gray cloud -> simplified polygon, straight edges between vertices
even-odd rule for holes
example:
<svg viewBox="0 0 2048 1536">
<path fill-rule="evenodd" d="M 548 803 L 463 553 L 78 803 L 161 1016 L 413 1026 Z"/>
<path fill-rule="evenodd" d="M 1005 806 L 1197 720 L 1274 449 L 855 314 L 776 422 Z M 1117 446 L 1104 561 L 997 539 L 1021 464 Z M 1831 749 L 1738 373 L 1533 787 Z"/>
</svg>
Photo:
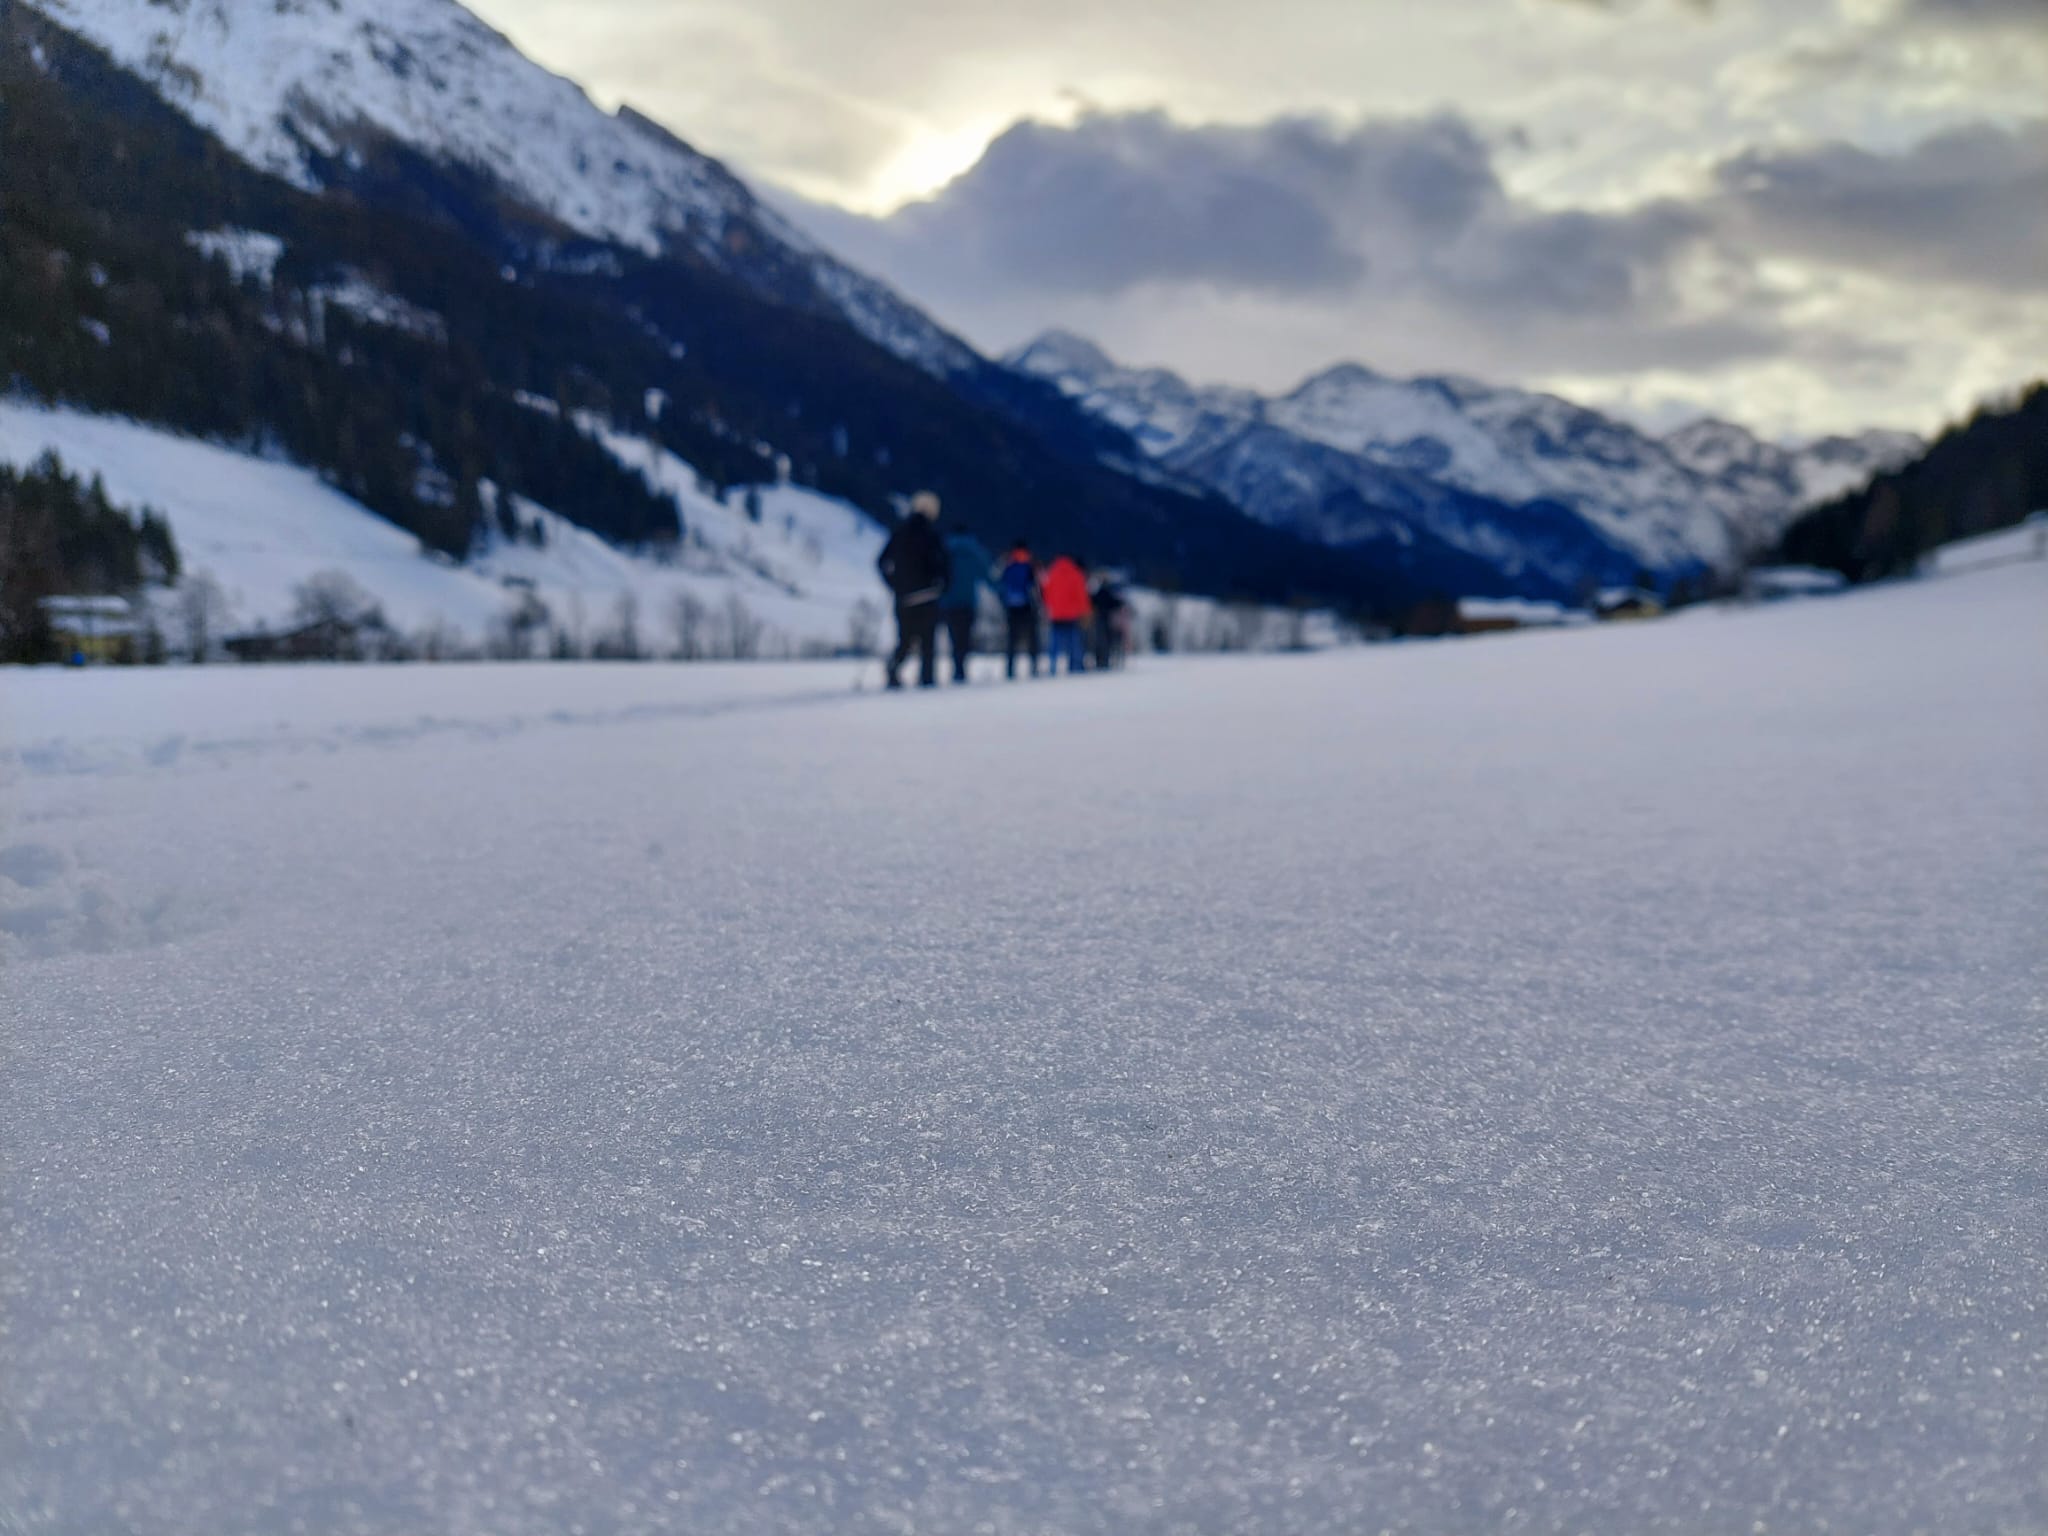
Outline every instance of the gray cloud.
<svg viewBox="0 0 2048 1536">
<path fill-rule="evenodd" d="M 1971 28 L 2031 27 L 2048 34 L 2048 4 L 2041 0 L 1902 0 L 1899 13 L 1902 19 L 1911 22 Z"/>
<path fill-rule="evenodd" d="M 1683 208 L 1666 204 L 1616 215 L 1538 212 L 1516 204 L 1499 179 L 1490 145 L 1468 122 L 1452 116 L 1371 122 L 1345 131 L 1315 119 L 1285 118 L 1250 126 L 1183 126 L 1159 112 L 1094 113 L 1067 127 L 1022 122 L 996 139 L 981 162 L 932 200 L 907 207 L 860 236 L 843 224 L 838 232 L 890 261 L 1050 291 L 1105 295 L 1158 284 L 1193 283 L 1225 292 L 1336 294 L 1371 286 L 1389 290 L 1437 290 L 1477 304 L 1579 313 L 1630 306 L 1655 286 L 1658 271 L 1705 227 Z"/>
<path fill-rule="evenodd" d="M 1561 2 L 1589 10 L 1596 10 L 1615 14 L 1640 8 L 1641 0 L 1561 0 Z M 1719 0 L 1674 0 L 1678 7 L 1702 16 L 1713 14 Z"/>
<path fill-rule="evenodd" d="M 1958 128 L 1889 154 L 1837 142 L 1743 152 L 1722 160 L 1691 195 L 1602 209 L 1540 206 L 1514 193 L 1498 168 L 1513 143 L 1451 114 L 1344 126 L 1298 117 L 1250 125 L 1183 126 L 1161 112 L 1091 113 L 1066 126 L 1020 123 L 999 137 L 981 162 L 932 199 L 880 220 L 807 204 L 790 210 L 831 248 L 898 285 L 985 348 L 1001 351 L 1056 323 L 1096 337 L 1117 355 L 1275 389 L 1343 358 L 1399 373 L 1462 372 L 1504 381 L 1549 383 L 1595 399 L 1676 398 L 1838 429 L 1882 419 L 1927 426 L 1932 418 L 1897 410 L 1906 389 L 1939 378 L 1948 394 L 2021 376 L 2048 320 L 2048 125 Z M 1795 257 L 1820 273 L 1808 282 L 1767 268 L 1768 257 Z"/>
<path fill-rule="evenodd" d="M 1070 314 L 1072 301 L 1160 303 L 1162 293 L 1196 291 L 1226 308 L 1283 304 L 1365 333 L 1485 334 L 1502 355 L 1525 349 L 1585 368 L 1642 367 L 1646 358 L 1703 367 L 1781 349 L 1775 318 L 1761 297 L 1741 313 L 1689 313 L 1677 270 L 1714 232 L 1703 210 L 1667 200 L 1617 212 L 1535 209 L 1511 195 L 1495 166 L 1493 145 L 1458 116 L 1379 120 L 1343 130 L 1319 119 L 1285 118 L 1250 126 L 1182 126 L 1159 112 L 1095 113 L 1067 126 L 1021 123 L 1000 136 L 980 163 L 936 197 L 878 221 L 818 208 L 798 213 L 823 240 L 896 282 L 987 342 L 993 316 Z"/>
<path fill-rule="evenodd" d="M 1976 125 L 1938 134 L 1899 154 L 1885 155 L 1842 142 L 1788 150 L 1752 150 L 1722 163 L 1716 174 L 1721 193 L 1714 213 L 1730 234 L 1758 248 L 1916 280 L 1972 285 L 2018 293 L 2048 294 L 2048 122 L 2012 128 Z"/>
<path fill-rule="evenodd" d="M 900 239 L 914 246 L 959 253 L 998 277 L 1059 289 L 1108 294 L 1148 281 L 1200 281 L 1283 290 L 1325 290 L 1347 287 L 1361 277 L 1365 263 L 1337 218 L 1343 182 L 1357 170 L 1343 150 L 1312 124 L 1283 122 L 1257 129 L 1176 127 L 1160 113 L 1090 114 L 1070 129 L 1022 122 L 995 139 L 979 164 L 938 199 L 903 209 L 892 222 Z"/>
</svg>

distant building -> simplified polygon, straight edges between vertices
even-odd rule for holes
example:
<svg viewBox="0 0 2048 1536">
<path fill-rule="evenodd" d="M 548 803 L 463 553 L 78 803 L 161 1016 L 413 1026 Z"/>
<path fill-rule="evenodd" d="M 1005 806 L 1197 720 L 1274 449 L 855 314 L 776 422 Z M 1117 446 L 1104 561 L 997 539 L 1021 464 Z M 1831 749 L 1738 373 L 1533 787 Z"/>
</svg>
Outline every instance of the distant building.
<svg viewBox="0 0 2048 1536">
<path fill-rule="evenodd" d="M 1446 596 L 1434 595 L 1412 603 L 1403 611 L 1394 627 L 1398 635 L 1418 638 L 1436 638 L 1457 632 L 1459 604 Z"/>
<path fill-rule="evenodd" d="M 1847 582 L 1841 572 L 1808 566 L 1775 566 L 1756 568 L 1747 573 L 1744 594 L 1753 600 L 1767 602 L 1833 594 L 1846 590 Z"/>
<path fill-rule="evenodd" d="M 1602 621 L 1624 621 L 1656 618 L 1665 612 L 1663 600 L 1656 592 L 1640 587 L 1604 589 L 1597 594 L 1594 603 L 1594 614 Z"/>
<path fill-rule="evenodd" d="M 74 665 L 103 664 L 132 660 L 141 625 L 131 602 L 119 596 L 76 595 L 47 597 L 39 604 L 67 663 Z"/>
<path fill-rule="evenodd" d="M 1457 604 L 1455 632 L 1464 635 L 1503 632 L 1532 628 L 1556 628 L 1585 621 L 1585 616 L 1558 603 L 1536 600 L 1509 598 L 1460 598 Z"/>
<path fill-rule="evenodd" d="M 340 618 L 328 618 L 277 632 L 260 629 L 225 638 L 222 645 L 237 661 L 250 662 L 359 660 L 364 655 L 364 638 L 370 626 L 356 624 Z"/>
</svg>

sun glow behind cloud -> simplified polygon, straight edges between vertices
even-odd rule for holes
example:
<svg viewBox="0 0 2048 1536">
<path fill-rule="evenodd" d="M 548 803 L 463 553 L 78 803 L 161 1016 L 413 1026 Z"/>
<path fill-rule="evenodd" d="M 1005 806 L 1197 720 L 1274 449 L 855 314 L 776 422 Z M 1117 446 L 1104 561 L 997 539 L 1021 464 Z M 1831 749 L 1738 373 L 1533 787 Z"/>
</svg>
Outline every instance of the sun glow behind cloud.
<svg viewBox="0 0 2048 1536">
<path fill-rule="evenodd" d="M 996 117 L 953 127 L 918 127 L 897 152 L 875 169 L 864 188 L 849 195 L 843 191 L 836 197 L 822 187 L 811 193 L 801 186 L 796 189 L 863 213 L 883 215 L 935 193 L 971 169 L 982 157 L 991 141 L 1007 126 L 1007 121 Z"/>
</svg>

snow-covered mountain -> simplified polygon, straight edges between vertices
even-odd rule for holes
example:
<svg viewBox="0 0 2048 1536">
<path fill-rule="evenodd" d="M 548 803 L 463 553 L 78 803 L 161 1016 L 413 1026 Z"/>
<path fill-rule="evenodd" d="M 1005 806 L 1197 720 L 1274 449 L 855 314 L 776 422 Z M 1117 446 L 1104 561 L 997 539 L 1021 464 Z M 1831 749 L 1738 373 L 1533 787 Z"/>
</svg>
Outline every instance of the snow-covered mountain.
<svg viewBox="0 0 2048 1536">
<path fill-rule="evenodd" d="M 1771 545 L 1803 510 L 1860 488 L 1878 475 L 1904 466 L 1925 451 L 1926 443 L 1913 434 L 1875 429 L 1855 436 L 1830 436 L 1796 447 L 1762 440 L 1741 426 L 1706 418 L 1665 437 L 1662 445 L 1684 468 L 1740 497 L 1751 511 L 1747 527 L 1756 547 Z"/>
<path fill-rule="evenodd" d="M 30 0 L 43 13 L 97 44 L 252 165 L 314 192 L 345 182 L 380 141 L 396 142 L 438 164 L 481 174 L 491 186 L 565 233 L 654 254 L 687 252 L 778 297 L 808 297 L 871 340 L 941 377 L 976 365 L 974 352 L 888 288 L 835 260 L 763 203 L 723 166 L 632 109 L 606 114 L 577 85 L 536 65 L 454 0 Z"/>
<path fill-rule="evenodd" d="M 1728 570 L 1773 540 L 1801 508 L 1913 457 L 1921 444 L 1901 433 L 1830 439 L 1797 452 L 1762 442 L 1739 427 L 1707 421 L 1665 440 L 1558 397 L 1452 377 L 1392 379 L 1353 364 L 1332 368 L 1277 399 L 1238 388 L 1195 386 L 1167 370 L 1123 368 L 1085 339 L 1054 331 L 1010 356 L 1011 367 L 1050 381 L 1089 412 L 1124 429 L 1160 464 L 1230 495 L 1255 516 L 1338 545 L 1427 538 L 1491 565 L 1516 584 L 1558 584 L 1594 544 L 1620 559 L 1671 576 Z"/>
</svg>

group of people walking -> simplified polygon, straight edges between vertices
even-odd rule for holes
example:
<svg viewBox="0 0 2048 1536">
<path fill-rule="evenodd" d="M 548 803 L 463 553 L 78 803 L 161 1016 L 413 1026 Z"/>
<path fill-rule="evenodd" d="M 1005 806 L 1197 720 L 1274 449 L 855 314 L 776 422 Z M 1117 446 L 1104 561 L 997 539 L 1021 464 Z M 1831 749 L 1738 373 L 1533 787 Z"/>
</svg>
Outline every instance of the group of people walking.
<svg viewBox="0 0 2048 1536">
<path fill-rule="evenodd" d="M 1084 563 L 1068 552 L 1043 565 L 1020 537 L 1000 561 L 971 533 L 959 526 L 941 531 L 939 497 L 925 491 L 917 495 L 877 559 L 878 569 L 894 596 L 899 640 L 887 666 L 887 687 L 900 689 L 902 668 L 914 652 L 918 657 L 920 687 L 937 686 L 937 638 L 942 627 L 948 638 L 955 683 L 965 683 L 983 591 L 992 588 L 1005 618 L 1005 676 L 1015 679 L 1020 658 L 1028 658 L 1030 676 L 1038 676 L 1043 655 L 1053 676 L 1064 658 L 1070 674 L 1086 669 L 1119 666 L 1128 648 L 1131 601 L 1114 575 L 1105 572 L 1092 580 Z"/>
</svg>

